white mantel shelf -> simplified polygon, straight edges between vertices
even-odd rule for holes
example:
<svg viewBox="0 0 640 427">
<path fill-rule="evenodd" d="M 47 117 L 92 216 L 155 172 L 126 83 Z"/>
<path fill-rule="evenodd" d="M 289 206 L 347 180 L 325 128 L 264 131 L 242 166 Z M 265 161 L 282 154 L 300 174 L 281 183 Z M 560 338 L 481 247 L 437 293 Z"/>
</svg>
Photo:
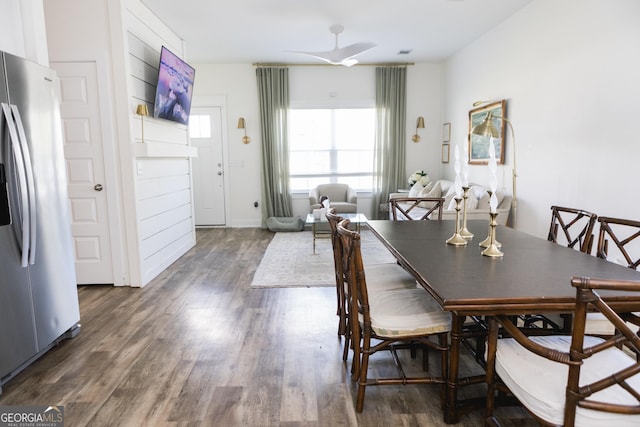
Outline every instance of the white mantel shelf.
<svg viewBox="0 0 640 427">
<path fill-rule="evenodd" d="M 188 158 L 197 157 L 197 147 L 176 144 L 153 142 L 151 143 L 135 143 L 135 153 L 136 157 L 159 158 Z"/>
</svg>

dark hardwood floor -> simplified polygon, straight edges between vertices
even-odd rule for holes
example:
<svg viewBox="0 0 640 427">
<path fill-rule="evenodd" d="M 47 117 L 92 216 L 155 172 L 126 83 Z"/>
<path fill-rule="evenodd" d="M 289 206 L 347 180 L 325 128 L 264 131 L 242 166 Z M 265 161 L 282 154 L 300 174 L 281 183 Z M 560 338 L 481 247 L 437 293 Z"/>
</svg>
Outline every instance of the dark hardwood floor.
<svg viewBox="0 0 640 427">
<path fill-rule="evenodd" d="M 312 288 L 250 289 L 252 277 L 273 234 L 263 229 L 204 229 L 197 232 L 197 245 L 143 289 L 103 286 L 79 286 L 82 329 L 76 338 L 64 341 L 5 385 L 0 396 L 0 405 L 65 405 L 65 426 L 443 426 L 437 387 L 431 385 L 371 387 L 367 389 L 364 413 L 356 414 L 354 410 L 354 386 L 349 377 L 349 365 L 341 362 L 342 344 L 337 335 L 337 317 L 335 313 L 335 288 Z M 520 408 L 501 408 L 504 426 L 530 426 L 535 424 Z M 462 417 L 459 426 L 482 426 L 483 410 L 478 409 Z M 378 359 L 370 369 L 381 371 L 392 368 L 392 361 Z M 484 385 L 463 393 L 482 395 Z M 467 370 L 479 369 L 469 358 L 465 366 Z M 414 361 L 407 356 L 403 361 L 413 369 Z M 431 366 L 439 367 L 435 358 Z"/>
</svg>

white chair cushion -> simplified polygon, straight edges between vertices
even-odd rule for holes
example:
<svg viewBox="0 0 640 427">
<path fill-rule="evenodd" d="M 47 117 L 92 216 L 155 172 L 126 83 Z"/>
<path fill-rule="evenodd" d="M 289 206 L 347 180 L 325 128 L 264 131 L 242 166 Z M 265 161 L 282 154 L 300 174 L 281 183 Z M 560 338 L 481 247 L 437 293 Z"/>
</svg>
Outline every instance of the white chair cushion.
<svg viewBox="0 0 640 427">
<path fill-rule="evenodd" d="M 603 314 L 598 312 L 592 313 L 587 313 L 585 329 L 586 334 L 602 336 L 607 336 L 615 334 L 615 327 Z M 626 323 L 632 330 L 637 332 L 638 326 L 634 325 L 630 323 Z"/>
<path fill-rule="evenodd" d="M 390 290 L 405 289 L 417 289 L 417 283 L 414 277 L 398 264 L 394 263 L 385 263 L 381 264 L 367 265 L 365 269 L 365 273 L 367 285 L 367 289 L 370 296 L 373 294 Z"/>
<path fill-rule="evenodd" d="M 554 362 L 534 354 L 523 347 L 512 338 L 498 340 L 496 359 L 496 372 L 521 403 L 537 416 L 558 426 L 563 424 L 565 395 L 568 372 L 568 365 Z M 633 359 L 617 348 L 610 348 L 585 360 L 581 370 L 581 378 L 580 385 L 593 382 L 634 363 Z M 624 415 L 578 408 L 576 416 L 575 426 L 640 426 L 640 415 Z M 628 393 L 618 386 L 614 386 L 593 395 L 590 399 L 612 403 L 636 405 L 637 403 Z M 543 336 L 530 338 L 535 342 L 546 347 L 568 352 L 571 340 L 571 336 Z M 640 374 L 628 379 L 629 384 L 636 390 L 640 390 Z M 585 347 L 603 340 L 595 337 L 585 336 Z"/>
<path fill-rule="evenodd" d="M 451 327 L 451 315 L 440 308 L 436 301 L 431 298 L 424 289 L 416 289 L 395 290 L 379 292 L 369 296 L 370 311 L 372 328 L 378 336 L 392 337 L 429 334 L 449 331 Z"/>
</svg>

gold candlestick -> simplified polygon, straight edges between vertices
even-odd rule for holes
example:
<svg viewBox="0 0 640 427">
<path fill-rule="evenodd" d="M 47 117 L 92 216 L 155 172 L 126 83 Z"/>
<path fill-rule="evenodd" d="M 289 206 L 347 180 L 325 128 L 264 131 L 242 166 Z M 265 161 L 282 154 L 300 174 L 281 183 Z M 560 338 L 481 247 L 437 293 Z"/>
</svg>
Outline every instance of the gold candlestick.
<svg viewBox="0 0 640 427">
<path fill-rule="evenodd" d="M 460 235 L 465 239 L 469 240 L 473 238 L 474 234 L 467 229 L 467 206 L 468 192 L 471 187 L 463 186 L 463 219 L 462 226 L 460 231 Z"/>
<path fill-rule="evenodd" d="M 462 246 L 467 245 L 468 241 L 460 235 L 460 212 L 461 208 L 460 206 L 462 199 L 458 197 L 454 198 L 456 202 L 456 208 L 455 206 L 456 213 L 456 217 L 455 221 L 456 225 L 455 232 L 445 243 L 456 246 Z"/>
<path fill-rule="evenodd" d="M 490 216 L 491 220 L 490 221 L 490 243 L 488 247 L 481 252 L 482 255 L 492 257 L 502 257 L 505 253 L 501 252 L 495 244 L 495 234 L 497 223 L 496 219 L 497 217 L 497 213 L 491 211 Z"/>
<path fill-rule="evenodd" d="M 491 244 L 491 221 L 489 221 L 489 225 L 487 238 L 481 242 L 479 244 L 480 247 L 486 248 L 490 246 Z M 494 244 L 497 248 L 501 248 L 501 243 L 496 240 L 494 235 Z M 493 193 L 489 189 L 489 191 L 488 192 L 490 199 Z"/>
</svg>

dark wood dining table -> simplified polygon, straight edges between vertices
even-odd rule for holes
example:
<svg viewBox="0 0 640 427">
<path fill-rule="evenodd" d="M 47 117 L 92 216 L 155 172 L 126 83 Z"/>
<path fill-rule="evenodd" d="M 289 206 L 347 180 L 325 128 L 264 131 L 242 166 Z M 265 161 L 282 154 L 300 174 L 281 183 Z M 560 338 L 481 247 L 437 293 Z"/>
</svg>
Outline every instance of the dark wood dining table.
<svg viewBox="0 0 640 427">
<path fill-rule="evenodd" d="M 496 239 L 502 244 L 503 258 L 484 257 L 478 244 L 488 236 L 488 221 L 476 220 L 467 222 L 467 227 L 475 236 L 466 246 L 454 246 L 446 244 L 446 240 L 454 233 L 455 221 L 404 221 L 372 220 L 368 222 L 369 228 L 442 307 L 452 313 L 452 324 L 449 374 L 443 420 L 447 423 L 456 423 L 462 413 L 470 409 L 468 402 L 458 401 L 457 394 L 460 386 L 478 382 L 479 379 L 459 378 L 459 363 L 464 320 L 468 316 L 479 316 L 554 313 L 569 313 L 573 311 L 576 290 L 569 283 L 573 276 L 630 280 L 640 280 L 640 272 L 547 241 L 535 236 L 503 226 L 496 227 Z M 627 311 L 640 311 L 640 297 L 636 294 L 620 292 L 600 292 L 606 301 L 616 309 Z"/>
</svg>

